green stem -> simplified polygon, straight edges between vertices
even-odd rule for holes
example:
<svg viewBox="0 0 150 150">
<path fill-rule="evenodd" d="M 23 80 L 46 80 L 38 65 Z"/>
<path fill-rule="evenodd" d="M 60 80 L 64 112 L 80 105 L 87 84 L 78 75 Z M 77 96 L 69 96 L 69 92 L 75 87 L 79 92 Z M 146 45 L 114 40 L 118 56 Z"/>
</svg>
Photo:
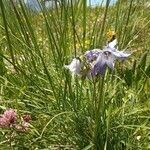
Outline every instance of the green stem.
<svg viewBox="0 0 150 150">
<path fill-rule="evenodd" d="M 1 15 L 2 13 L 3 22 L 5 30 L 6 38 L 7 38 L 8 46 L 10 54 L 10 55 L 15 72 L 16 71 L 18 70 L 16 68 L 15 65 L 16 64 L 13 50 L 10 36 L 9 33 L 8 24 L 5 14 L 6 16 L 5 11 L 4 5 L 2 1 L 0 1 Z"/>
<path fill-rule="evenodd" d="M 106 3 L 105 12 L 104 13 L 104 17 L 102 23 L 101 30 L 100 30 L 99 43 L 101 46 L 102 42 L 102 38 L 105 28 L 106 20 L 108 12 L 109 4 L 110 4 L 110 0 L 107 0 Z"/>
<path fill-rule="evenodd" d="M 87 6 L 86 2 L 87 4 L 86 0 L 83 0 L 83 23 L 82 21 L 83 25 L 83 47 L 82 51 L 85 51 L 85 47 L 86 33 L 86 15 L 87 11 L 86 4 Z"/>
<path fill-rule="evenodd" d="M 71 0 L 71 8 L 72 22 L 72 26 L 73 34 L 74 48 L 74 56 L 76 57 L 77 56 L 76 47 L 76 30 L 75 17 L 73 3 L 73 1 Z"/>
<path fill-rule="evenodd" d="M 98 87 L 98 98 L 97 107 L 95 107 L 95 113 L 96 111 L 95 116 L 96 116 L 95 121 L 95 129 L 94 138 L 95 148 L 96 150 L 100 150 L 103 149 L 104 146 L 103 141 L 102 129 L 104 117 L 104 97 L 103 99 L 104 91 L 104 77 L 100 78 L 100 79 Z"/>
</svg>

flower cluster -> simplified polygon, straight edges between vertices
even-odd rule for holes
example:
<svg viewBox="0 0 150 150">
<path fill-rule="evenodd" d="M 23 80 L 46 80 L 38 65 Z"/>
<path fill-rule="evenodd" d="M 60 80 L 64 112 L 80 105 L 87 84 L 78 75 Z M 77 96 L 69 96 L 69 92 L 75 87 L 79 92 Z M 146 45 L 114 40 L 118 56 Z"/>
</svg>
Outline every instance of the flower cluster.
<svg viewBox="0 0 150 150">
<path fill-rule="evenodd" d="M 0 120 L 0 127 L 3 128 L 13 128 L 17 130 L 18 131 L 23 132 L 28 131 L 30 125 L 31 117 L 32 116 L 28 115 L 23 116 L 21 120 L 18 119 L 18 116 L 16 111 L 12 109 L 8 109 L 10 110 L 7 110 L 1 115 Z"/>
<path fill-rule="evenodd" d="M 21 132 L 25 132 L 29 130 L 31 120 L 31 116 L 30 115 L 26 115 L 22 117 L 22 120 L 20 124 L 16 125 L 16 127 L 17 131 Z"/>
<path fill-rule="evenodd" d="M 120 60 L 124 60 L 128 58 L 131 54 L 126 52 L 120 51 L 118 49 L 116 46 L 117 46 L 117 41 L 115 38 L 114 40 L 110 42 L 105 46 L 103 50 L 97 49 L 90 50 L 85 52 L 82 56 L 78 58 L 74 58 L 70 64 L 69 65 L 65 65 L 65 68 L 69 69 L 72 74 L 82 76 L 80 77 L 85 76 L 89 78 L 90 77 L 94 77 L 99 75 L 104 76 L 106 71 L 107 66 L 108 67 L 113 70 L 114 70 L 115 62 L 117 59 Z"/>
<path fill-rule="evenodd" d="M 4 113 L 4 114 L 1 115 L 0 120 L 0 127 L 6 128 L 11 127 L 16 123 L 17 119 L 17 115 L 16 111 L 12 110 L 14 109 L 8 109 L 10 110 L 6 110 Z"/>
</svg>

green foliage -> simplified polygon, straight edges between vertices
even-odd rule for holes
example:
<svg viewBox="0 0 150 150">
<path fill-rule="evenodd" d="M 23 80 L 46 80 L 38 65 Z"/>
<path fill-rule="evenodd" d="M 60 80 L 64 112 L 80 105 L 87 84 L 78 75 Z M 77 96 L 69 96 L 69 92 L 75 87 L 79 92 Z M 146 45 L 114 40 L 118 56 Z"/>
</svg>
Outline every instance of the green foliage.
<svg viewBox="0 0 150 150">
<path fill-rule="evenodd" d="M 31 12 L 20 2 L 19 6 L 11 1 L 0 1 L 0 33 L 0 106 L 1 110 L 9 108 L 13 108 L 20 112 L 31 113 L 32 119 L 30 132 L 26 133 L 18 134 L 12 142 L 12 149 L 75 149 L 79 150 L 98 149 L 112 150 L 129 149 L 150 149 L 150 124 L 149 79 L 150 73 L 149 54 L 150 40 L 149 36 L 150 28 L 150 16 L 149 9 L 146 8 L 146 1 L 142 0 L 140 4 L 138 0 L 125 1 L 119 0 L 115 6 L 109 7 L 109 0 L 107 0 L 107 7 L 94 7 L 96 8 L 87 7 L 87 0 L 72 4 L 66 3 L 57 8 L 50 10 L 44 10 L 40 13 Z M 120 49 L 128 49 L 133 53 L 128 62 L 119 62 L 113 72 L 108 71 L 101 86 L 97 83 L 87 80 L 83 80 L 78 77 L 72 77 L 69 72 L 65 70 L 64 65 L 69 63 L 71 59 L 78 56 L 88 50 L 94 48 L 100 48 L 107 43 L 106 33 L 110 29 L 114 30 L 117 34 Z M 0 143 L 1 150 L 10 148 L 4 137 L 5 131 L 1 128 Z"/>
</svg>

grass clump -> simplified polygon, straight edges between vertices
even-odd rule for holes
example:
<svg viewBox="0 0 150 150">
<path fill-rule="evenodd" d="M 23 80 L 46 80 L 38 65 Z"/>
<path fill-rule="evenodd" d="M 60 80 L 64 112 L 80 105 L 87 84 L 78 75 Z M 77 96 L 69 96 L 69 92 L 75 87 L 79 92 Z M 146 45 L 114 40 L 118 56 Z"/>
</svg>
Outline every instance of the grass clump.
<svg viewBox="0 0 150 150">
<path fill-rule="evenodd" d="M 149 36 L 150 22 L 150 15 L 146 0 L 141 1 L 135 0 L 127 1 L 119 0 L 115 5 L 110 7 L 108 0 L 105 7 L 97 7 L 93 8 L 87 6 L 87 1 L 78 1 L 74 4 L 72 0 L 70 4 L 64 1 L 57 8 L 48 10 L 44 8 L 40 13 L 34 12 L 28 9 L 21 0 L 18 5 L 12 1 L 0 1 L 1 14 L 0 17 L 0 107 L 1 114 L 9 108 L 16 110 L 21 120 L 23 113 L 32 116 L 29 132 L 20 132 L 16 134 L 15 129 L 10 127 L 4 128 L 0 128 L 0 148 L 5 149 L 80 149 L 86 150 L 91 149 L 104 150 L 137 149 L 150 149 L 150 128 L 149 77 L 150 73 L 149 54 L 149 47 L 150 40 Z M 77 58 L 84 54 L 88 51 L 96 48 L 103 49 L 103 46 L 108 44 L 107 31 L 115 31 L 119 46 L 119 49 L 129 50 L 132 54 L 128 61 L 124 62 L 116 62 L 114 71 L 107 70 L 104 78 L 101 76 L 94 80 L 84 79 L 79 76 L 72 76 L 64 66 L 70 63 L 73 58 Z"/>
</svg>

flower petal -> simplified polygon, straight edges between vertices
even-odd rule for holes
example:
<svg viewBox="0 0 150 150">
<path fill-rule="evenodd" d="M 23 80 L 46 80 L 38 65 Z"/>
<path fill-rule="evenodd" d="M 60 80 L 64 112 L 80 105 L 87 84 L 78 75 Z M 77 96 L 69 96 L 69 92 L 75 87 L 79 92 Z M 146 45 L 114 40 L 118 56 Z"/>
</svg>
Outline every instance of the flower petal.
<svg viewBox="0 0 150 150">
<path fill-rule="evenodd" d="M 113 70 L 114 68 L 115 62 L 114 64 L 115 60 L 115 59 L 113 55 L 111 53 L 109 57 L 108 55 L 108 59 L 106 60 L 106 64 L 107 64 L 109 68 Z"/>
<path fill-rule="evenodd" d="M 100 62 L 96 64 L 95 65 L 91 73 L 93 77 L 94 76 L 95 76 L 99 74 L 103 76 L 105 75 L 106 69 L 106 64 L 101 64 Z"/>
<path fill-rule="evenodd" d="M 87 51 L 85 54 L 86 57 L 89 62 L 91 62 L 97 59 L 97 58 L 101 52 L 101 50 L 99 49 L 92 49 L 94 50 Z"/>
<path fill-rule="evenodd" d="M 117 39 L 113 40 L 112 42 L 108 43 L 108 46 L 106 46 L 112 49 L 114 49 L 117 44 Z"/>
<path fill-rule="evenodd" d="M 117 51 L 111 53 L 118 59 L 123 60 L 124 60 L 128 58 L 131 54 L 132 53 L 128 53 L 121 51 L 115 50 Z"/>
<path fill-rule="evenodd" d="M 72 72 L 72 74 L 80 75 L 81 67 L 82 65 L 79 59 L 75 58 L 74 58 L 70 64 L 71 65 L 65 65 L 64 67 L 68 69 Z"/>
<path fill-rule="evenodd" d="M 99 55 L 93 68 L 92 73 L 91 71 L 92 76 L 95 76 L 99 74 L 103 76 L 105 75 L 106 69 L 106 61 L 104 57 L 103 53 Z"/>
</svg>

